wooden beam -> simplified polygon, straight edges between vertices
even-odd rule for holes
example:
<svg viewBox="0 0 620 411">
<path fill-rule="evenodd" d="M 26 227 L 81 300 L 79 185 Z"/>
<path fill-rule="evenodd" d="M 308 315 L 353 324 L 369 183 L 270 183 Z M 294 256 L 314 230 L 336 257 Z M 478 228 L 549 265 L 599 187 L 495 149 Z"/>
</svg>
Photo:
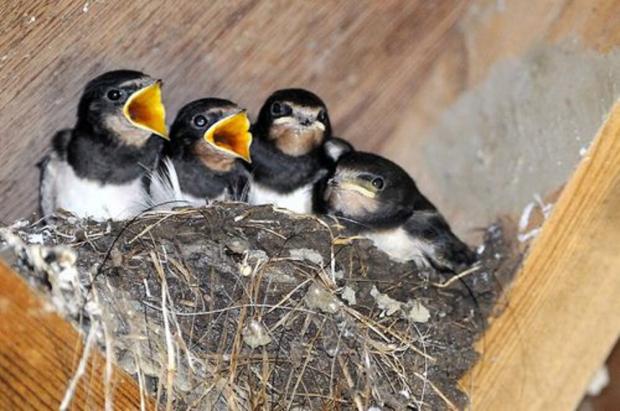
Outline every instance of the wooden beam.
<svg viewBox="0 0 620 411">
<path fill-rule="evenodd" d="M 613 108 L 591 147 L 561 195 L 549 219 L 545 222 L 541 235 L 536 239 L 508 297 L 508 305 L 502 315 L 494 321 L 478 347 L 482 350 L 482 359 L 461 382 L 472 399 L 472 408 L 476 410 L 568 410 L 576 407 L 594 373 L 602 364 L 620 334 L 620 101 Z"/>
<path fill-rule="evenodd" d="M 467 6 L 468 0 L 332 1 L 317 2 L 248 0 L 197 2 L 187 0 L 168 2 L 108 0 L 104 1 L 67 0 L 4 1 L 0 10 L 2 44 L 0 51 L 0 123 L 3 127 L 0 155 L 0 220 L 7 223 L 37 209 L 37 170 L 34 165 L 48 148 L 54 131 L 74 125 L 79 95 L 87 81 L 106 70 L 122 68 L 139 69 L 164 79 L 164 99 L 171 122 L 176 111 L 191 100 L 209 96 L 228 98 L 247 108 L 254 117 L 263 101 L 275 88 L 306 87 L 318 93 L 328 104 L 336 132 L 369 149 L 381 144 L 396 126 L 402 115 L 399 108 L 409 103 L 412 94 L 450 34 L 458 31 L 456 25 Z"/>
<path fill-rule="evenodd" d="M 82 355 L 83 349 L 82 338 L 71 325 L 47 307 L 43 300 L 31 291 L 26 282 L 0 260 L 0 410 L 58 410 Z M 71 409 L 80 410 L 105 409 L 104 378 L 105 359 L 95 348 L 91 353 L 85 372 L 78 385 L 71 404 Z M 139 388 L 133 379 L 121 370 L 115 368 L 113 375 L 111 388 L 113 409 L 140 409 L 140 397 Z M 153 403 L 147 398 L 146 408 L 154 409 Z"/>
</svg>

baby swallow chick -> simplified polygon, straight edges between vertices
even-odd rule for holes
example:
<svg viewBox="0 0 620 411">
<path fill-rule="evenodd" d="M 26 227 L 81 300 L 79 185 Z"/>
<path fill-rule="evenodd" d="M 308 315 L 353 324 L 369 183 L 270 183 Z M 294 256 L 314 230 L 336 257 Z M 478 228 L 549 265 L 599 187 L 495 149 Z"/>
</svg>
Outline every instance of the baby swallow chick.
<svg viewBox="0 0 620 411">
<path fill-rule="evenodd" d="M 171 127 L 170 138 L 164 149 L 165 156 L 151 180 L 150 192 L 153 205 L 159 208 L 170 208 L 182 206 L 190 206 L 199 207 L 216 200 L 240 200 L 247 183 L 248 173 L 239 160 L 250 162 L 250 147 L 253 135 L 249 132 L 250 122 L 245 112 L 231 101 L 214 98 L 206 98 L 191 102 L 181 109 Z"/>
<path fill-rule="evenodd" d="M 320 98 L 311 92 L 301 89 L 285 89 L 274 92 L 266 101 L 260 111 L 258 119 L 252 130 L 254 137 L 252 148 L 253 157 L 252 170 L 253 176 L 249 189 L 248 200 L 249 204 L 271 204 L 300 213 L 311 213 L 314 208 L 316 185 L 327 173 L 326 166 L 328 161 L 322 148 L 325 141 L 331 138 L 331 126 L 326 106 Z"/>
<path fill-rule="evenodd" d="M 168 133 L 165 124 L 165 111 L 161 99 L 161 82 L 137 71 L 121 70 L 106 73 L 95 78 L 86 85 L 78 106 L 77 121 L 74 128 L 58 132 L 53 139 L 52 151 L 41 164 L 40 206 L 44 216 L 49 216 L 57 209 L 64 209 L 82 218 L 89 217 L 99 221 L 109 219 L 124 219 L 134 216 L 143 210 L 148 196 L 143 181 L 146 172 L 154 167 L 162 147 L 162 140 L 153 134 L 167 139 Z"/>
<path fill-rule="evenodd" d="M 339 158 L 333 177 L 329 179 L 323 196 L 325 208 L 329 214 L 341 218 L 345 224 L 359 234 L 368 238 L 379 248 L 398 261 L 414 261 L 418 267 L 432 267 L 456 271 L 459 266 L 473 263 L 476 255 L 460 240 L 452 232 L 448 224 L 432 203 L 421 194 L 411 177 L 400 167 L 387 159 L 373 154 L 361 152 L 349 152 Z"/>
</svg>

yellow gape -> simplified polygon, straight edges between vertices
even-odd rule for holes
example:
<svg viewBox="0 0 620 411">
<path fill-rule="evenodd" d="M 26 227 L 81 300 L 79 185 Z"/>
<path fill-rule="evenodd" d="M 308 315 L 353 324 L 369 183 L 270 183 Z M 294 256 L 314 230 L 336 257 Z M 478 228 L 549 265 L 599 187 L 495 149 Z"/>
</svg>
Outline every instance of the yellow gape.
<svg viewBox="0 0 620 411">
<path fill-rule="evenodd" d="M 250 148 L 252 141 L 252 135 L 249 131 L 250 127 L 250 122 L 246 113 L 243 111 L 229 116 L 218 121 L 214 124 L 204 133 L 203 137 L 205 141 L 217 149 L 243 159 L 250 164 L 251 161 L 250 152 Z"/>
<path fill-rule="evenodd" d="M 126 117 L 134 126 L 151 132 L 158 135 L 163 138 L 169 140 L 168 131 L 165 122 L 165 108 L 162 102 L 161 91 L 161 80 L 158 80 L 152 84 L 137 91 L 130 96 L 123 109 L 123 112 Z"/>
</svg>

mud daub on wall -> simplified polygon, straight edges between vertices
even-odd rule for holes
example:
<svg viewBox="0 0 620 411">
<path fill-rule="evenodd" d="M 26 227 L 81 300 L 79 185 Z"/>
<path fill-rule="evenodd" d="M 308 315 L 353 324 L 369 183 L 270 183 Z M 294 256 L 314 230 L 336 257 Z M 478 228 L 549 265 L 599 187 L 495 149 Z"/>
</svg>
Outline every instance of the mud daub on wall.
<svg viewBox="0 0 620 411">
<path fill-rule="evenodd" d="M 465 215 L 468 219 L 456 219 L 455 228 L 462 233 L 475 227 L 483 227 L 501 213 L 519 213 L 536 195 L 545 196 L 565 183 L 588 147 L 611 106 L 620 95 L 620 51 L 616 50 L 605 54 L 586 49 L 575 40 L 558 45 L 545 45 L 534 49 L 525 56 L 503 60 L 492 67 L 485 81 L 463 94 L 441 116 L 438 123 L 424 140 L 431 143 L 418 147 L 411 154 L 425 171 L 425 179 L 422 183 L 448 215 Z"/>
</svg>

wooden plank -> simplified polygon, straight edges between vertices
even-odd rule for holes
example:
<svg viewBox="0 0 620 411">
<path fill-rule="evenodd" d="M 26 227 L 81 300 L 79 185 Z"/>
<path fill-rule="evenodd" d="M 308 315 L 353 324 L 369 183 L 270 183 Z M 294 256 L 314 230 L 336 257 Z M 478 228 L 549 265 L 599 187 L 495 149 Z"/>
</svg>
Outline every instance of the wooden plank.
<svg viewBox="0 0 620 411">
<path fill-rule="evenodd" d="M 165 80 L 164 95 L 171 117 L 181 105 L 193 99 L 212 95 L 231 98 L 255 113 L 268 94 L 277 88 L 299 86 L 313 89 L 327 101 L 335 124 L 335 130 L 367 148 L 388 137 L 401 116 L 399 109 L 408 103 L 417 86 L 465 9 L 467 0 L 347 1 L 328 0 L 319 2 L 242 0 L 211 2 L 180 1 L 168 2 L 107 0 L 103 2 L 90 0 L 6 1 L 0 9 L 0 122 L 2 129 L 0 157 L 0 220 L 7 222 L 36 210 L 37 162 L 47 148 L 54 130 L 74 125 L 78 97 L 87 80 L 104 71 L 121 67 L 141 69 Z"/>
<path fill-rule="evenodd" d="M 73 327 L 47 307 L 41 298 L 33 293 L 23 279 L 0 261 L 0 410 L 58 410 L 71 379 L 74 374 L 83 352 L 82 338 Z M 105 360 L 96 348 L 91 353 L 85 372 L 77 387 L 71 409 L 81 410 L 104 409 L 105 402 L 104 385 L 104 376 Z M 126 410 L 140 409 L 140 396 L 138 386 L 131 377 L 119 369 L 115 369 L 112 378 L 112 392 L 113 409 Z M 147 408 L 154 409 L 153 403 L 148 399 Z"/>
<path fill-rule="evenodd" d="M 540 236 L 536 239 L 508 297 L 508 305 L 504 313 L 494 321 L 478 347 L 483 351 L 481 360 L 462 382 L 472 399 L 473 410 L 573 410 L 580 400 L 591 377 L 607 356 L 620 333 L 620 220 L 620 103 L 616 103 L 591 147 L 562 193 Z"/>
</svg>

